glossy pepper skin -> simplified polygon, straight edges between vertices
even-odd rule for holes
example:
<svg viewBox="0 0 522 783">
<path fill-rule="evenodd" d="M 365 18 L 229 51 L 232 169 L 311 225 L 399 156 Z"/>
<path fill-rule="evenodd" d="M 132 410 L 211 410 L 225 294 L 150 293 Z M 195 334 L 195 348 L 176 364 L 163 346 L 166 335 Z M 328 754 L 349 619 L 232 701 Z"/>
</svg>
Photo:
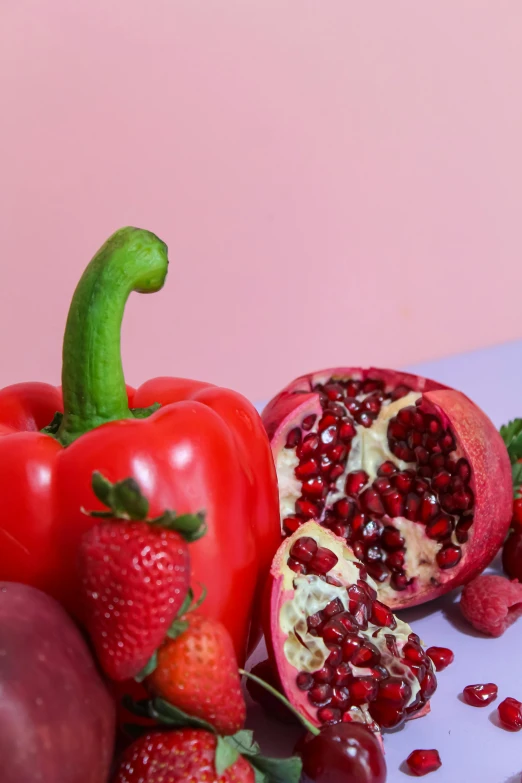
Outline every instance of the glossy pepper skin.
<svg viewBox="0 0 522 783">
<path fill-rule="evenodd" d="M 63 348 L 62 391 L 52 386 L 36 383 L 14 385 L 0 390 L 0 579 L 27 583 L 51 593 L 78 616 L 76 566 L 79 537 L 95 520 L 81 511 L 101 508 L 91 489 L 91 475 L 96 469 L 113 482 L 133 475 L 149 500 L 151 517 L 170 507 L 179 513 L 205 511 L 208 533 L 191 547 L 192 586 L 205 585 L 208 591 L 202 612 L 223 622 L 232 635 L 239 661 L 244 661 L 255 592 L 260 589 L 280 540 L 276 475 L 270 449 L 261 420 L 252 405 L 238 393 L 198 381 L 164 377 L 151 380 L 135 390 L 125 386 L 120 353 L 120 332 L 125 303 L 132 290 L 147 293 L 161 289 L 167 273 L 167 248 L 155 235 L 139 229 L 127 228 L 113 234 L 88 265 L 74 294 L 67 322 Z"/>
</svg>

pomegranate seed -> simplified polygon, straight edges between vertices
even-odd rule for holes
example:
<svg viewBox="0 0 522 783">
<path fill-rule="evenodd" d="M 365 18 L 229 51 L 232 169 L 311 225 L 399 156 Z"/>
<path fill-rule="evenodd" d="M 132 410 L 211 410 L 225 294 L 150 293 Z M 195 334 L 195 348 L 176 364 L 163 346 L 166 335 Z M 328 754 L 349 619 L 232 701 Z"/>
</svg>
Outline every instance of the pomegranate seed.
<svg viewBox="0 0 522 783">
<path fill-rule="evenodd" d="M 435 667 L 436 671 L 442 671 L 454 661 L 454 653 L 448 648 L 432 646 L 427 649 L 426 653 L 433 663 Z"/>
<path fill-rule="evenodd" d="M 374 601 L 372 606 L 371 617 L 371 622 L 376 625 L 393 628 L 396 628 L 396 622 L 393 613 L 389 607 L 379 601 Z"/>
<path fill-rule="evenodd" d="M 340 522 L 337 522 L 330 526 L 330 528 L 333 534 L 341 538 L 348 539 L 351 535 L 351 530 L 349 524 L 348 526 L 344 525 Z"/>
<path fill-rule="evenodd" d="M 307 431 L 311 430 L 317 418 L 317 414 L 311 414 L 304 418 L 302 422 L 301 423 L 301 428 L 306 431 Z"/>
<path fill-rule="evenodd" d="M 301 444 L 297 450 L 297 454 L 300 459 L 306 457 L 313 455 L 317 452 L 320 447 L 320 441 L 319 436 L 314 433 L 309 433 L 303 440 Z"/>
<path fill-rule="evenodd" d="M 450 545 L 438 551 L 436 557 L 437 563 L 441 569 L 445 569 L 453 567 L 458 564 L 462 556 L 462 551 L 459 546 Z"/>
<path fill-rule="evenodd" d="M 379 662 L 380 658 L 379 650 L 371 643 L 365 640 L 352 656 L 351 661 L 352 666 L 359 667 L 370 667 Z"/>
<path fill-rule="evenodd" d="M 441 541 L 451 535 L 454 523 L 450 517 L 442 513 L 440 516 L 428 524 L 426 528 L 426 535 L 432 539 Z"/>
<path fill-rule="evenodd" d="M 380 562 L 375 563 L 368 563 L 367 568 L 368 572 L 372 578 L 376 581 L 380 583 L 384 582 L 389 576 L 389 569 L 385 565 Z"/>
<path fill-rule="evenodd" d="M 332 509 L 335 515 L 340 519 L 344 521 L 350 519 L 353 515 L 355 508 L 355 503 L 353 499 L 344 497 L 334 503 Z"/>
<path fill-rule="evenodd" d="M 374 480 L 372 487 L 380 494 L 382 494 L 387 491 L 391 489 L 391 484 L 388 478 L 383 476 Z"/>
<path fill-rule="evenodd" d="M 325 581 L 329 584 L 338 587 L 342 587 L 342 583 L 338 580 L 330 576 L 326 576 L 326 577 Z"/>
<path fill-rule="evenodd" d="M 302 484 L 302 492 L 304 496 L 310 497 L 314 499 L 319 499 L 323 497 L 326 493 L 327 489 L 324 482 L 323 478 L 319 477 L 315 477 L 317 478 L 312 478 Z"/>
<path fill-rule="evenodd" d="M 324 624 L 324 618 L 322 612 L 318 612 L 309 616 L 307 619 L 307 627 L 310 632 L 316 631 L 316 632 L 320 630 Z"/>
<path fill-rule="evenodd" d="M 416 664 L 420 664 L 424 663 L 425 659 L 425 655 L 420 644 L 412 641 L 408 641 L 404 646 L 402 651 L 405 658 L 412 663 Z"/>
<path fill-rule="evenodd" d="M 417 521 L 419 517 L 420 502 L 420 497 L 414 493 L 410 492 L 406 498 L 404 515 L 408 520 L 413 521 Z"/>
<path fill-rule="evenodd" d="M 363 528 L 366 523 L 366 515 L 360 512 L 356 512 L 352 521 L 352 528 L 354 537 L 359 536 Z"/>
<path fill-rule="evenodd" d="M 333 671 L 327 664 L 320 669 L 313 673 L 313 678 L 316 683 L 322 684 L 326 683 L 330 683 L 333 677 Z"/>
<path fill-rule="evenodd" d="M 368 481 L 368 476 L 364 470 L 348 473 L 346 479 L 345 492 L 347 495 L 356 496 L 366 484 Z"/>
<path fill-rule="evenodd" d="M 354 437 L 356 433 L 356 429 L 352 419 L 345 418 L 342 419 L 339 431 L 339 438 L 344 442 L 350 442 Z"/>
<path fill-rule="evenodd" d="M 391 551 L 397 550 L 403 547 L 405 542 L 403 537 L 397 529 L 391 526 L 385 526 L 381 538 L 381 544 L 386 550 Z"/>
<path fill-rule="evenodd" d="M 406 680 L 395 677 L 390 677 L 380 683 L 379 690 L 379 699 L 383 699 L 394 704 L 395 706 L 400 707 L 404 706 L 409 700 L 411 698 L 412 692 L 411 687 Z"/>
<path fill-rule="evenodd" d="M 466 686 L 463 691 L 463 697 L 465 702 L 471 706 L 485 706 L 493 702 L 497 698 L 498 692 L 498 688 L 496 684 L 492 683 L 486 683 Z"/>
<path fill-rule="evenodd" d="M 347 593 L 349 601 L 348 607 L 349 611 L 353 614 L 361 603 L 368 603 L 368 597 L 366 593 L 360 586 L 356 584 L 351 584 L 347 589 Z"/>
<path fill-rule="evenodd" d="M 286 441 L 285 448 L 290 449 L 295 448 L 301 441 L 302 437 L 302 433 L 300 427 L 296 427 L 288 433 Z"/>
<path fill-rule="evenodd" d="M 323 389 L 327 396 L 329 400 L 336 401 L 343 400 L 345 395 L 343 387 L 336 383 L 330 383 L 325 385 Z"/>
<path fill-rule="evenodd" d="M 404 565 L 405 557 L 405 550 L 390 553 L 386 558 L 386 562 L 387 566 L 396 571 L 402 571 Z"/>
<path fill-rule="evenodd" d="M 338 434 L 337 425 L 331 425 L 321 431 L 320 438 L 321 443 L 325 446 L 333 446 L 337 443 Z"/>
<path fill-rule="evenodd" d="M 366 551 L 365 556 L 366 564 L 379 562 L 382 558 L 382 554 L 380 548 L 376 546 L 370 546 Z"/>
<path fill-rule="evenodd" d="M 414 451 L 415 457 L 419 465 L 427 465 L 429 461 L 429 455 L 426 449 L 421 446 L 415 446 Z"/>
<path fill-rule="evenodd" d="M 306 566 L 302 563 L 290 557 L 287 562 L 288 567 L 293 571 L 298 574 L 305 575 L 307 574 L 307 570 Z"/>
<path fill-rule="evenodd" d="M 405 385 L 399 385 L 393 391 L 391 395 L 391 401 L 395 401 L 405 396 L 411 392 L 411 389 Z"/>
<path fill-rule="evenodd" d="M 363 569 L 359 569 L 361 572 L 361 579 L 357 580 L 357 585 L 364 591 L 368 598 L 372 601 L 376 600 L 377 596 L 377 592 L 366 582 L 363 580 L 367 577 L 364 575 L 363 577 Z"/>
<path fill-rule="evenodd" d="M 388 671 L 384 666 L 377 664 L 374 668 L 370 670 L 370 674 L 368 675 L 379 681 L 386 680 L 390 676 Z"/>
<path fill-rule="evenodd" d="M 403 516 L 404 512 L 404 500 L 402 494 L 397 490 L 392 489 L 383 493 L 382 500 L 387 514 L 393 517 Z"/>
<path fill-rule="evenodd" d="M 404 441 L 398 441 L 391 446 L 391 450 L 398 458 L 404 462 L 412 462 L 414 459 L 414 453 L 407 445 Z"/>
<path fill-rule="evenodd" d="M 368 487 L 360 496 L 360 502 L 362 507 L 367 513 L 371 513 L 377 516 L 382 516 L 385 512 L 385 510 L 379 495 L 374 489 Z"/>
<path fill-rule="evenodd" d="M 522 703 L 511 697 L 507 697 L 498 707 L 498 712 L 501 723 L 507 729 L 519 731 L 522 727 Z"/>
<path fill-rule="evenodd" d="M 398 468 L 394 463 L 390 461 L 386 461 L 378 468 L 377 472 L 377 476 L 382 477 L 389 477 L 398 472 Z"/>
<path fill-rule="evenodd" d="M 317 543 L 313 538 L 306 536 L 302 536 L 301 538 L 297 539 L 290 549 L 290 556 L 301 563 L 309 563 L 317 551 L 318 547 Z"/>
<path fill-rule="evenodd" d="M 341 465 L 335 465 L 331 470 L 329 474 L 329 476 L 330 482 L 334 482 L 344 474 L 344 467 Z M 335 489 L 335 484 L 334 487 Z"/>
<path fill-rule="evenodd" d="M 455 449 L 455 442 L 453 436 L 449 432 L 442 436 L 439 442 L 443 453 L 447 454 L 451 452 Z"/>
<path fill-rule="evenodd" d="M 339 645 L 341 645 L 347 634 L 347 629 L 340 622 L 338 616 L 335 616 L 327 622 L 322 631 L 322 636 L 325 643 Z"/>
<path fill-rule="evenodd" d="M 334 672 L 334 685 L 340 688 L 344 687 L 349 684 L 353 678 L 352 669 L 348 662 L 344 662 L 337 666 Z"/>
<path fill-rule="evenodd" d="M 303 520 L 298 518 L 294 516 L 290 516 L 285 518 L 283 522 L 284 533 L 285 532 L 287 536 L 293 535 L 298 529 L 302 525 Z"/>
<path fill-rule="evenodd" d="M 332 645 L 329 649 L 330 651 L 329 655 L 326 661 L 327 664 L 334 669 L 342 662 L 342 651 L 340 647 L 336 645 Z"/>
<path fill-rule="evenodd" d="M 453 494 L 453 502 L 454 508 L 460 511 L 464 511 L 469 509 L 473 506 L 474 498 L 471 490 L 464 490 Z"/>
<path fill-rule="evenodd" d="M 363 400 L 362 404 L 362 408 L 369 413 L 377 415 L 379 413 L 381 406 L 381 398 L 379 394 L 369 396 Z"/>
<path fill-rule="evenodd" d="M 411 632 L 408 637 L 408 641 L 409 641 L 416 644 L 420 644 L 420 638 L 416 633 L 412 632 Z"/>
<path fill-rule="evenodd" d="M 422 498 L 420 510 L 420 520 L 426 523 L 433 519 L 439 511 L 439 506 L 435 494 L 427 491 Z"/>
<path fill-rule="evenodd" d="M 334 414 L 329 412 L 325 412 L 321 418 L 318 425 L 318 432 L 321 433 L 328 428 L 332 426 L 337 427 L 337 418 Z"/>
<path fill-rule="evenodd" d="M 333 687 L 333 693 L 331 702 L 331 706 L 340 710 L 343 711 L 349 706 L 350 701 L 350 697 L 349 690 L 345 687 Z"/>
<path fill-rule="evenodd" d="M 373 701 L 376 698 L 379 691 L 379 687 L 378 682 L 371 678 L 356 678 L 350 683 L 349 690 L 351 701 L 357 704 Z"/>
<path fill-rule="evenodd" d="M 338 598 L 334 598 L 323 610 L 323 615 L 329 619 L 334 616 L 344 611 L 344 607 L 341 600 Z"/>
<path fill-rule="evenodd" d="M 468 483 L 470 479 L 471 475 L 471 468 L 469 462 L 464 458 L 460 458 L 457 462 L 455 470 L 456 474 L 461 478 L 464 483 Z"/>
<path fill-rule="evenodd" d="M 407 764 L 412 773 L 417 776 L 423 776 L 440 768 L 442 764 L 438 751 L 434 749 L 426 750 L 417 749 L 410 754 L 406 761 Z"/>
<path fill-rule="evenodd" d="M 339 621 L 344 628 L 347 633 L 358 632 L 358 625 L 353 616 L 349 612 L 345 611 L 341 614 L 336 616 Z"/>
<path fill-rule="evenodd" d="M 421 447 L 424 439 L 423 433 L 413 430 L 408 433 L 407 444 L 408 446 L 415 451 L 416 447 Z M 429 458 L 430 457 L 426 456 L 426 463 Z"/>
<path fill-rule="evenodd" d="M 314 706 L 319 707 L 327 706 L 330 702 L 333 694 L 332 687 L 328 684 L 323 684 L 319 685 L 316 685 L 308 691 L 308 697 L 310 701 Z"/>
<path fill-rule="evenodd" d="M 413 486 L 413 491 L 417 494 L 421 496 L 425 493 L 429 491 L 429 483 L 421 478 L 415 478 Z"/>
<path fill-rule="evenodd" d="M 455 473 L 457 463 L 453 456 L 450 455 L 445 457 L 445 461 L 444 465 L 446 470 L 452 475 Z"/>
<path fill-rule="evenodd" d="M 346 392 L 347 396 L 354 397 L 360 392 L 361 382 L 357 380 L 351 379 L 346 381 L 345 382 L 346 388 Z"/>
<path fill-rule="evenodd" d="M 392 482 L 396 488 L 400 493 L 404 495 L 408 493 L 412 487 L 413 481 L 413 476 L 406 472 L 402 472 L 397 474 L 393 477 Z"/>
<path fill-rule="evenodd" d="M 383 728 L 391 729 L 401 725 L 405 719 L 404 711 L 390 703 L 383 700 L 378 699 L 369 705 L 369 711 L 372 718 Z"/>
<path fill-rule="evenodd" d="M 359 628 L 363 631 L 367 629 L 368 625 L 369 613 L 368 608 L 366 604 L 360 604 L 360 605 L 354 614 L 354 619 Z"/>
<path fill-rule="evenodd" d="M 298 688 L 303 691 L 307 691 L 313 686 L 314 682 L 312 675 L 308 673 L 302 672 L 297 675 L 296 682 Z"/>
<path fill-rule="evenodd" d="M 404 590 L 410 585 L 411 581 L 404 572 L 402 573 L 393 573 L 391 577 L 391 584 L 394 589 L 398 591 Z"/>
<path fill-rule="evenodd" d="M 397 417 L 394 417 L 389 421 L 387 433 L 388 437 L 400 441 L 406 440 L 408 433 L 407 427 L 400 422 Z"/>
<path fill-rule="evenodd" d="M 446 457 L 440 453 L 435 453 L 430 458 L 430 464 L 434 472 L 438 472 L 444 469 L 445 465 Z"/>
<path fill-rule="evenodd" d="M 381 380 L 372 378 L 368 378 L 363 382 L 362 389 L 362 393 L 366 394 L 377 390 L 382 391 L 384 390 L 384 382 Z"/>
<path fill-rule="evenodd" d="M 327 706 L 318 710 L 317 715 L 318 720 L 322 723 L 326 725 L 333 725 L 341 722 L 341 710 Z"/>
<path fill-rule="evenodd" d="M 324 575 L 336 565 L 338 561 L 338 557 L 330 550 L 324 547 L 318 547 L 309 565 L 310 571 L 316 574 Z"/>
<path fill-rule="evenodd" d="M 398 421 L 406 427 L 411 428 L 413 425 L 414 417 L 417 412 L 415 406 L 406 406 L 398 411 L 397 416 Z"/>
<path fill-rule="evenodd" d="M 333 462 L 341 462 L 346 458 L 347 454 L 347 447 L 341 444 L 338 444 L 329 448 L 327 454 L 328 458 Z"/>
<path fill-rule="evenodd" d="M 355 556 L 359 559 L 363 559 L 365 556 L 365 548 L 363 542 L 359 541 L 355 541 L 352 546 L 353 551 Z"/>
<path fill-rule="evenodd" d="M 319 473 L 319 466 L 316 459 L 310 459 L 305 462 L 301 462 L 296 468 L 294 472 L 295 473 L 295 477 L 299 479 L 299 481 L 304 481 L 315 476 Z"/>
<path fill-rule="evenodd" d="M 383 527 L 381 521 L 374 519 L 369 519 L 366 523 L 362 528 L 360 532 L 360 536 L 364 542 L 369 544 L 377 541 L 381 533 Z"/>
<path fill-rule="evenodd" d="M 394 656 L 399 657 L 399 653 L 395 636 L 391 634 L 385 634 L 384 638 L 385 638 L 386 645 L 388 649 Z"/>
<path fill-rule="evenodd" d="M 421 682 L 421 695 L 427 702 L 435 692 L 437 687 L 437 682 L 434 673 L 431 671 L 427 671 Z"/>
<path fill-rule="evenodd" d="M 368 428 L 372 425 L 374 418 L 371 414 L 366 411 L 362 410 L 354 414 L 358 423 L 359 423 L 366 428 Z"/>
<path fill-rule="evenodd" d="M 304 519 L 316 519 L 319 515 L 319 509 L 317 505 L 301 497 L 296 501 L 295 506 L 296 513 Z"/>
</svg>

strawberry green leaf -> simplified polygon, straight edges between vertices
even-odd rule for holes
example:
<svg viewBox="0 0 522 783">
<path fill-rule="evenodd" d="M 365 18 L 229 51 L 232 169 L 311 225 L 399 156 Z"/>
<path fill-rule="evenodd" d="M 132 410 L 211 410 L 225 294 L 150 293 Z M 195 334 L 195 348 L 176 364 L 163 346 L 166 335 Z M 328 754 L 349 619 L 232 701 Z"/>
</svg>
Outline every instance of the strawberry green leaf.
<svg viewBox="0 0 522 783">
<path fill-rule="evenodd" d="M 173 640 L 177 638 L 188 629 L 189 625 L 188 622 L 175 619 L 167 631 L 167 637 Z"/>
<path fill-rule="evenodd" d="M 500 433 L 506 446 L 512 463 L 513 463 L 522 458 L 522 419 L 515 419 L 504 426 L 500 428 Z"/>
<path fill-rule="evenodd" d="M 240 754 L 237 749 L 227 742 L 225 738 L 218 736 L 217 741 L 215 757 L 215 766 L 218 777 L 219 777 L 238 760 Z"/>
<path fill-rule="evenodd" d="M 147 517 L 149 506 L 148 500 L 141 492 L 139 485 L 133 477 L 127 478 L 113 484 L 99 472 L 95 471 L 92 476 L 91 484 L 94 493 L 101 502 L 110 509 L 112 516 L 123 519 L 142 520 Z"/>
<path fill-rule="evenodd" d="M 149 715 L 163 724 L 181 727 L 203 728 L 215 734 L 215 728 L 204 720 L 188 714 L 163 699 L 157 698 L 152 700 Z"/>
<path fill-rule="evenodd" d="M 522 462 L 516 462 L 512 467 L 512 475 L 514 498 L 518 497 L 522 491 Z"/>
<path fill-rule="evenodd" d="M 157 667 L 158 661 L 157 651 L 155 651 L 144 668 L 136 675 L 134 679 L 139 683 L 143 682 L 149 675 L 153 673 Z"/>
<path fill-rule="evenodd" d="M 234 746 L 239 752 L 252 766 L 256 774 L 256 783 L 299 783 L 302 770 L 301 760 L 297 757 L 281 759 L 268 758 L 260 754 L 258 744 L 254 741 L 252 731 L 245 730 L 225 738 L 226 742 Z"/>
</svg>

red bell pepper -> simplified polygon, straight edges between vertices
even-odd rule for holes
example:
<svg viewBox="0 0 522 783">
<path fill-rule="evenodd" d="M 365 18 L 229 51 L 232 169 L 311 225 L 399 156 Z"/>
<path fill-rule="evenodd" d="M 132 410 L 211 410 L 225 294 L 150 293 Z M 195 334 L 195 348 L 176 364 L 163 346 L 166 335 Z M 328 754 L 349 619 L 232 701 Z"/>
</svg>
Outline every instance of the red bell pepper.
<svg viewBox="0 0 522 783">
<path fill-rule="evenodd" d="M 0 494 L 2 501 L 0 524 L 0 579 L 25 582 L 47 591 L 77 615 L 76 553 L 81 535 L 94 521 L 80 510 L 100 507 L 91 490 L 92 471 L 99 470 L 113 482 L 133 475 L 150 502 L 152 516 L 169 507 L 180 513 L 205 511 L 208 530 L 206 536 L 191 546 L 193 584 L 202 583 L 209 589 L 203 612 L 221 620 L 233 636 L 239 660 L 244 660 L 253 602 L 280 540 L 280 530 L 276 478 L 269 444 L 257 411 L 238 393 L 202 382 L 167 377 L 152 379 L 137 389 L 126 389 L 120 355 L 120 329 L 126 301 L 132 291 L 146 293 L 158 291 L 165 281 L 168 263 L 166 246 L 153 233 L 126 227 L 112 236 L 91 261 L 77 286 L 68 315 L 63 347 L 62 391 L 47 384 L 31 383 L 10 386 L 0 391 Z"/>
</svg>

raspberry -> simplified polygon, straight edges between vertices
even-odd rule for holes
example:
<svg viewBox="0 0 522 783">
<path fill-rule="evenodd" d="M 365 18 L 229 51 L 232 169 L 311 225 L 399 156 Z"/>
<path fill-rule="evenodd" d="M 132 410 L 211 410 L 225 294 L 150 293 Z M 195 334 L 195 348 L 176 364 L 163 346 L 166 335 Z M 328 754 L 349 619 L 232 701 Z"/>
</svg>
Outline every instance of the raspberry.
<svg viewBox="0 0 522 783">
<path fill-rule="evenodd" d="M 502 576 L 490 575 L 482 575 L 467 585 L 463 590 L 460 605 L 464 617 L 478 630 L 485 634 L 496 637 L 500 636 L 522 613 L 522 584 L 515 580 L 511 581 Z"/>
</svg>

